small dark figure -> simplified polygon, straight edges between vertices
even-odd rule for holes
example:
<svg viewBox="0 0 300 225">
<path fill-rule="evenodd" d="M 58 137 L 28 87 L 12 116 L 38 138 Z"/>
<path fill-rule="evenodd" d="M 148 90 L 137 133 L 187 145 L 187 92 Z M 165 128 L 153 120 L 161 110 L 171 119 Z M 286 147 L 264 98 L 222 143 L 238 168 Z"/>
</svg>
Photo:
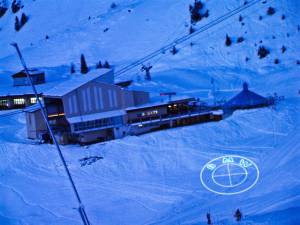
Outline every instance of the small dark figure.
<svg viewBox="0 0 300 225">
<path fill-rule="evenodd" d="M 145 80 L 151 80 L 150 70 L 154 67 L 153 66 L 152 67 L 149 63 L 148 66 L 142 65 L 141 71 L 143 71 L 141 72 L 145 71 Z"/>
<path fill-rule="evenodd" d="M 239 22 L 242 22 L 243 18 L 240 14 L 239 18 Z"/>
<path fill-rule="evenodd" d="M 248 1 L 244 1 L 244 5 L 248 4 Z"/>
<path fill-rule="evenodd" d="M 245 60 L 247 62 L 250 60 L 249 57 L 246 57 Z"/>
<path fill-rule="evenodd" d="M 296 63 L 298 65 L 300 65 L 300 60 L 297 60 Z"/>
<path fill-rule="evenodd" d="M 80 59 L 81 63 L 81 70 L 80 70 L 82 74 L 84 74 L 88 73 L 88 69 L 89 70 L 84 56 L 85 55 L 81 54 L 81 61 Z"/>
<path fill-rule="evenodd" d="M 232 43 L 231 38 L 226 34 L 226 39 L 225 44 L 228 48 Z"/>
<path fill-rule="evenodd" d="M 275 59 L 274 62 L 275 64 L 279 64 L 280 60 L 279 62 L 279 59 Z"/>
<path fill-rule="evenodd" d="M 177 50 L 176 46 L 173 46 L 172 50 L 171 51 L 172 54 L 174 55 L 178 53 L 178 48 Z"/>
<path fill-rule="evenodd" d="M 286 53 L 284 52 L 288 49 L 284 46 L 283 45 L 281 49 L 282 53 Z"/>
<path fill-rule="evenodd" d="M 259 20 L 262 20 L 263 17 L 261 16 L 259 16 Z"/>
<path fill-rule="evenodd" d="M 237 222 L 240 222 L 242 218 L 242 214 L 240 210 L 238 209 L 237 209 L 234 215 L 235 218 Z"/>
<path fill-rule="evenodd" d="M 103 64 L 103 68 L 105 68 L 109 69 L 110 67 L 110 63 L 109 65 L 108 61 L 105 61 L 104 66 Z"/>
<path fill-rule="evenodd" d="M 207 224 L 210 225 L 212 225 L 211 217 L 210 213 L 207 213 L 206 216 L 207 220 Z"/>
<path fill-rule="evenodd" d="M 48 40 L 49 38 L 48 34 L 47 36 L 46 34 L 45 39 Z"/>
<path fill-rule="evenodd" d="M 286 16 L 284 15 L 282 15 L 281 19 L 284 20 L 285 20 Z"/>
</svg>

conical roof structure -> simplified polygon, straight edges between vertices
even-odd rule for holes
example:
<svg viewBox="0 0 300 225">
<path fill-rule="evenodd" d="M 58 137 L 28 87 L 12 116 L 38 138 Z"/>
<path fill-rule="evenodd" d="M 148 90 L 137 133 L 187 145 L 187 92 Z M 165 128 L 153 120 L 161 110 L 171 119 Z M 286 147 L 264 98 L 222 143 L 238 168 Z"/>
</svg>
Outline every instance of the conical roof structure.
<svg viewBox="0 0 300 225">
<path fill-rule="evenodd" d="M 243 85 L 243 90 L 237 95 L 224 104 L 224 108 L 235 109 L 244 109 L 261 107 L 269 105 L 269 103 L 268 99 L 261 96 L 253 92 L 248 89 L 248 85 L 249 84 L 245 83 Z"/>
</svg>

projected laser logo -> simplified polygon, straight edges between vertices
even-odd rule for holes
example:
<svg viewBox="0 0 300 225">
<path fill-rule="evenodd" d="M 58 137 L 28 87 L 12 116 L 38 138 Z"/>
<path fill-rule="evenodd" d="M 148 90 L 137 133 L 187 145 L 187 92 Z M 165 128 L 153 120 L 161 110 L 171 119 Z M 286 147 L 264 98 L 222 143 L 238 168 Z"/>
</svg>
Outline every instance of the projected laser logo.
<svg viewBox="0 0 300 225">
<path fill-rule="evenodd" d="M 254 187 L 257 182 L 259 178 L 259 170 L 256 164 L 251 160 L 241 156 L 233 155 L 229 155 L 225 156 L 219 157 L 208 162 L 202 169 L 200 175 L 200 179 L 203 186 L 208 190 L 217 194 L 224 195 L 229 195 L 240 194 Z"/>
</svg>

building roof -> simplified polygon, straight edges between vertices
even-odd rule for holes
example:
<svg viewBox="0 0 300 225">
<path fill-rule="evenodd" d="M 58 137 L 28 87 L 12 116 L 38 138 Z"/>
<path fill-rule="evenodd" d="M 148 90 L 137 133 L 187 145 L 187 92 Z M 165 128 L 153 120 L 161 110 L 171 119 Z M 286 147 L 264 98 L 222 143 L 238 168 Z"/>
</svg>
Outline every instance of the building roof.
<svg viewBox="0 0 300 225">
<path fill-rule="evenodd" d="M 112 70 L 106 69 L 101 69 L 99 70 L 93 70 L 86 74 L 80 74 L 74 75 L 72 76 L 74 77 L 67 81 L 67 84 L 64 82 L 54 87 L 49 90 L 46 91 L 42 94 L 45 96 L 57 97 L 61 97 L 76 89 L 85 84 L 100 77 L 101 76 L 107 73 Z"/>
<path fill-rule="evenodd" d="M 243 85 L 243 90 L 237 95 L 224 104 L 225 108 L 248 108 L 255 107 L 268 104 L 268 99 L 261 96 L 253 92 L 248 89 L 248 85 L 249 84 L 245 83 Z"/>
<path fill-rule="evenodd" d="M 44 72 L 36 69 L 30 69 L 28 70 L 31 76 L 44 75 Z M 20 78 L 27 77 L 27 75 L 24 70 L 23 70 L 19 71 L 19 72 L 12 75 L 13 78 Z"/>
<path fill-rule="evenodd" d="M 131 111 L 136 110 L 149 108 L 153 107 L 162 106 L 170 104 L 179 103 L 184 101 L 188 101 L 195 100 L 195 99 L 190 97 L 184 96 L 176 96 L 171 98 L 173 99 L 170 101 L 166 99 L 167 100 L 152 102 L 136 106 L 126 108 L 126 111 Z"/>
<path fill-rule="evenodd" d="M 89 114 L 80 116 L 70 117 L 66 117 L 69 123 L 73 124 L 74 123 L 84 122 L 96 120 L 107 118 L 115 117 L 118 116 L 122 116 L 126 114 L 125 110 L 113 110 L 115 111 L 110 111 L 98 113 Z"/>
</svg>

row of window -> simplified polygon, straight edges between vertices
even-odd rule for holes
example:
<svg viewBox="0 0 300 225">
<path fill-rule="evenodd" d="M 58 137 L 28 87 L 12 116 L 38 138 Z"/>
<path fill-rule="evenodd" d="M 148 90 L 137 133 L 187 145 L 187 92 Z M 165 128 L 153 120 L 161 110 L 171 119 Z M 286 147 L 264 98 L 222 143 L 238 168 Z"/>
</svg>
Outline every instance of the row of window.
<svg viewBox="0 0 300 225">
<path fill-rule="evenodd" d="M 5 100 L 0 100 L 0 106 L 8 106 L 8 101 L 4 99 Z"/>
<path fill-rule="evenodd" d="M 75 123 L 74 126 L 74 131 L 79 131 L 91 129 L 99 128 L 103 127 L 119 125 L 123 124 L 123 120 L 122 116 L 116 116 L 118 117 L 114 117 L 102 119 L 90 121 L 84 122 Z"/>
<path fill-rule="evenodd" d="M 14 99 L 13 100 L 13 104 L 16 105 L 25 105 L 25 99 L 23 98 L 16 98 Z M 0 106 L 8 106 L 9 101 L 7 99 L 4 99 L 0 100 Z M 37 103 L 37 99 L 35 97 L 31 97 L 30 100 L 30 104 L 35 104 Z M 41 96 L 39 99 L 42 101 L 42 100 Z"/>
</svg>

